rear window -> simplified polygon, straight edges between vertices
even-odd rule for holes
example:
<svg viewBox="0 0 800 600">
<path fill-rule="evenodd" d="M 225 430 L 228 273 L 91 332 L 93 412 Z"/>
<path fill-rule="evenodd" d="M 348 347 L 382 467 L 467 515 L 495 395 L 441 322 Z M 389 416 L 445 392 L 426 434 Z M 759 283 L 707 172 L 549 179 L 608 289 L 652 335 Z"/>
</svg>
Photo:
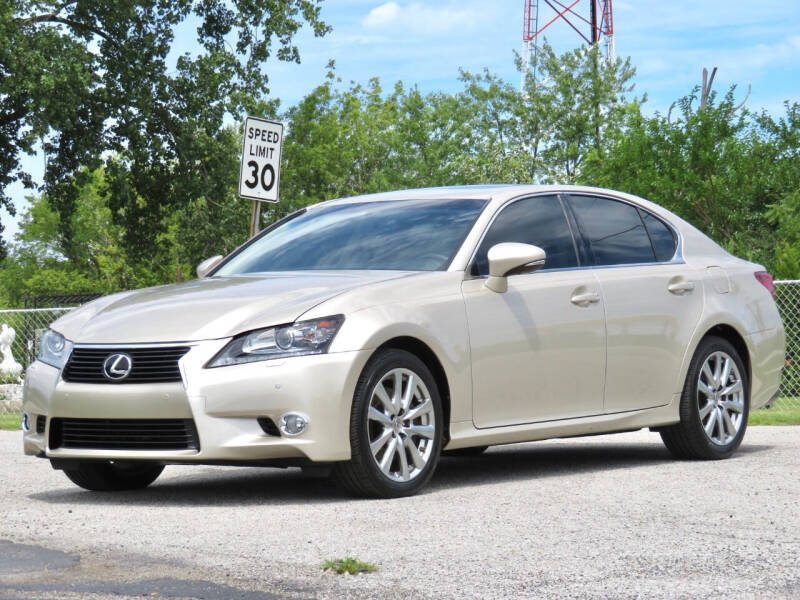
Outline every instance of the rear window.
<svg viewBox="0 0 800 600">
<path fill-rule="evenodd" d="M 636 207 L 622 202 L 600 197 L 576 195 L 568 199 L 593 258 L 593 265 L 601 266 L 655 262 L 655 254 L 649 237 Z"/>
<path fill-rule="evenodd" d="M 668 226 L 655 216 L 645 211 L 639 210 L 651 240 L 655 253 L 657 261 L 662 262 L 666 262 L 671 260 L 675 253 L 677 245 L 677 241 L 673 232 Z"/>
</svg>

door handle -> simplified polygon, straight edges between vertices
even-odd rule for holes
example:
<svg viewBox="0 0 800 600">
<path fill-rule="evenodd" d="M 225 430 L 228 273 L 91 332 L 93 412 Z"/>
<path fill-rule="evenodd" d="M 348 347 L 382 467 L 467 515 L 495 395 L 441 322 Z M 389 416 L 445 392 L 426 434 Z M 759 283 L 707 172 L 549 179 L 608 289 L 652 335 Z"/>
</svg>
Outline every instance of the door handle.
<svg viewBox="0 0 800 600">
<path fill-rule="evenodd" d="M 599 302 L 600 298 L 600 294 L 595 292 L 584 293 L 576 294 L 571 297 L 571 302 L 576 305 L 585 307 L 590 305 L 590 304 Z"/>
<path fill-rule="evenodd" d="M 682 282 L 678 282 L 668 285 L 668 291 L 679 296 L 692 291 L 696 288 L 694 282 L 688 281 L 684 281 Z"/>
</svg>

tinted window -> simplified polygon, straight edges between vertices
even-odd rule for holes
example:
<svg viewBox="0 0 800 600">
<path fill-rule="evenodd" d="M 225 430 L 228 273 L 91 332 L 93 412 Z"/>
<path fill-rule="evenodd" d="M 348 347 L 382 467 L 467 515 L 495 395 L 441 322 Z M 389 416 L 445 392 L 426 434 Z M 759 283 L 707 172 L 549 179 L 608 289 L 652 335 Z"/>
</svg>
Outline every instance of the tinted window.
<svg viewBox="0 0 800 600">
<path fill-rule="evenodd" d="M 651 214 L 640 210 L 641 215 L 648 232 L 650 236 L 657 260 L 660 262 L 665 262 L 671 260 L 675 253 L 677 243 L 672 230 L 659 219 Z"/>
<path fill-rule="evenodd" d="M 485 205 L 484 200 L 407 200 L 334 204 L 310 210 L 280 225 L 257 240 L 232 259 L 214 274 L 223 276 L 254 272 L 322 270 L 404 270 L 418 271 L 443 270 L 447 267 Z"/>
<path fill-rule="evenodd" d="M 593 257 L 595 265 L 606 265 L 654 262 L 655 258 L 651 243 L 636 207 L 621 202 L 589 196 L 571 196 L 569 201 Z"/>
<path fill-rule="evenodd" d="M 539 246 L 546 251 L 546 263 L 542 270 L 557 268 L 573 267 L 578 265 L 573 240 L 564 213 L 557 197 L 536 197 L 517 201 L 502 209 L 493 222 L 482 242 L 476 256 L 476 265 L 473 269 L 473 274 L 488 275 L 488 251 L 493 245 L 504 242 L 519 242 Z"/>
</svg>

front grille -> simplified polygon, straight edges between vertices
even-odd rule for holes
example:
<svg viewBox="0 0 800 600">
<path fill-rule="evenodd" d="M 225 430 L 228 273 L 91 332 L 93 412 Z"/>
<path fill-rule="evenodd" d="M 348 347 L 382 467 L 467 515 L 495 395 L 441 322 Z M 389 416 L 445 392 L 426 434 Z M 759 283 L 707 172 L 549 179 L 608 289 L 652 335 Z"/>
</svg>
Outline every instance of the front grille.
<svg viewBox="0 0 800 600">
<path fill-rule="evenodd" d="M 152 347 L 120 348 L 75 347 L 63 371 L 63 380 L 71 382 L 107 384 L 112 383 L 126 384 L 131 383 L 161 383 L 182 381 L 178 363 L 179 359 L 188 352 L 189 347 L 185 346 L 165 347 L 156 346 Z M 103 365 L 108 357 L 121 352 L 130 356 L 132 367 L 129 375 L 121 380 L 110 379 L 105 376 Z"/>
<path fill-rule="evenodd" d="M 199 442 L 195 425 L 191 419 L 82 419 L 52 418 L 50 424 L 50 433 L 49 444 L 51 449 L 63 448 L 117 450 L 199 450 Z"/>
<path fill-rule="evenodd" d="M 36 421 L 36 434 L 44 434 L 46 427 L 46 416 L 42 415 L 38 415 Z"/>
</svg>

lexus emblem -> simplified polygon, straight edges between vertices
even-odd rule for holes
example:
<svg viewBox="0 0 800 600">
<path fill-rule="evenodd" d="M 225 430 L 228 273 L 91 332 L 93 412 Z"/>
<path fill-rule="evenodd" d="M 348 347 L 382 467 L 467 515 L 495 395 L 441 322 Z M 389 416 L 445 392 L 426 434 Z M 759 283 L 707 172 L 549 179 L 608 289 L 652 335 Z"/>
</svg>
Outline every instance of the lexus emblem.
<svg viewBox="0 0 800 600">
<path fill-rule="evenodd" d="M 131 356 L 124 353 L 116 353 L 108 356 L 103 363 L 103 373 L 106 378 L 111 381 L 120 381 L 126 378 L 131 372 L 133 364 Z"/>
</svg>

